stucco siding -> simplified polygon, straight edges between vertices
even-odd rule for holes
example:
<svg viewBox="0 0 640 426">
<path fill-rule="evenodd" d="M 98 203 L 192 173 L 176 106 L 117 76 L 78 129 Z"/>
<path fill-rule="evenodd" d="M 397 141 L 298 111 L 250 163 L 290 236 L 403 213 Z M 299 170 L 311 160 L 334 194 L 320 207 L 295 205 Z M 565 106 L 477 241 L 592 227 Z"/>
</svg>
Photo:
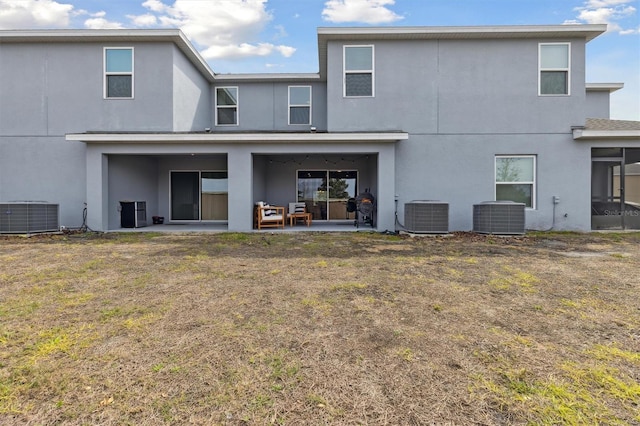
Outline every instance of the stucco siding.
<svg viewBox="0 0 640 426">
<path fill-rule="evenodd" d="M 7 43 L 0 46 L 2 58 L 0 62 L 0 126 L 2 134 L 53 135 L 59 136 L 68 133 L 90 131 L 171 131 L 173 126 L 172 115 L 172 91 L 166 89 L 172 87 L 172 46 L 168 43 L 155 44 L 151 43 L 112 44 L 90 43 L 43 44 L 15 44 Z M 103 47 L 134 46 L 134 99 L 103 99 Z"/>
<path fill-rule="evenodd" d="M 376 130 L 400 130 L 414 133 L 526 133 L 567 131 L 567 123 L 582 123 L 584 119 L 584 40 L 539 40 L 546 42 L 571 41 L 571 96 L 538 96 L 538 40 L 463 40 L 387 41 L 331 42 L 328 46 L 328 96 L 332 101 L 328 116 L 329 131 Z M 374 69 L 375 93 L 373 97 L 343 98 L 342 48 L 346 44 L 374 44 L 375 65 Z"/>
<path fill-rule="evenodd" d="M 204 131 L 204 129 L 213 127 L 213 116 L 211 113 L 211 92 L 209 83 L 180 50 L 174 47 L 173 52 L 173 131 Z"/>
<path fill-rule="evenodd" d="M 212 119 L 214 124 L 216 111 L 215 100 L 215 91 L 217 87 L 238 87 L 238 125 L 222 125 L 212 126 L 213 132 L 258 131 L 308 131 L 312 125 L 319 131 L 326 130 L 327 99 L 326 94 L 326 84 L 317 82 L 293 81 L 286 83 L 263 82 L 259 83 L 235 82 L 226 80 L 212 85 Z M 289 125 L 289 105 L 288 90 L 289 86 L 312 86 L 311 124 L 295 125 Z"/>
<path fill-rule="evenodd" d="M 585 114 L 586 118 L 595 118 L 610 119 L 610 93 L 607 91 L 586 91 L 585 108 Z"/>
<path fill-rule="evenodd" d="M 120 229 L 120 201 L 146 201 L 147 220 L 151 223 L 151 216 L 157 214 L 158 210 L 157 172 L 158 168 L 158 162 L 156 158 L 141 156 L 110 156 L 109 160 L 108 181 L 108 197 L 109 229 Z"/>
<path fill-rule="evenodd" d="M 60 225 L 71 228 L 81 226 L 85 197 L 86 184 L 85 157 L 85 144 L 78 142 L 70 143 L 62 137 L 0 136 L 0 201 L 42 201 L 59 204 Z"/>
<path fill-rule="evenodd" d="M 553 135 L 412 135 L 409 140 L 398 143 L 396 147 L 396 161 L 403 166 L 396 169 L 396 186 L 399 218 L 404 218 L 404 204 L 414 200 L 438 200 L 450 203 L 450 230 L 471 230 L 473 226 L 472 208 L 474 204 L 495 200 L 495 155 L 536 155 L 536 208 L 526 210 L 526 228 L 531 229 L 578 229 L 585 230 L 590 228 L 590 167 L 571 167 L 576 164 L 590 164 L 590 150 L 585 146 L 575 143 L 568 134 Z M 560 196 L 560 203 L 555 206 L 555 222 L 553 196 Z"/>
</svg>

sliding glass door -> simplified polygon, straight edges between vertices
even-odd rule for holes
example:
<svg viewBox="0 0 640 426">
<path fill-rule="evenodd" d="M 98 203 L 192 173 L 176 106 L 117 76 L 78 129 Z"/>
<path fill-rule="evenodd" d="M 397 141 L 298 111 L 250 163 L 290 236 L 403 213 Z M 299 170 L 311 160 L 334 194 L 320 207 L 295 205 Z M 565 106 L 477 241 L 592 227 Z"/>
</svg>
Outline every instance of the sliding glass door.
<svg viewBox="0 0 640 426">
<path fill-rule="evenodd" d="M 227 171 L 171 171 L 171 220 L 178 221 L 193 221 L 228 220 L 228 196 Z"/>
<path fill-rule="evenodd" d="M 181 221 L 186 220 L 199 220 L 199 172 L 186 171 L 184 172 L 171 172 L 171 220 Z"/>
<path fill-rule="evenodd" d="M 357 193 L 357 171 L 353 170 L 346 171 L 340 170 L 299 170 L 297 173 L 297 202 L 305 202 L 308 211 L 312 214 L 313 220 L 337 220 L 354 219 L 354 213 L 347 212 L 347 199 L 356 197 Z"/>
<path fill-rule="evenodd" d="M 228 177 L 227 172 L 201 172 L 201 220 L 228 220 Z"/>
</svg>

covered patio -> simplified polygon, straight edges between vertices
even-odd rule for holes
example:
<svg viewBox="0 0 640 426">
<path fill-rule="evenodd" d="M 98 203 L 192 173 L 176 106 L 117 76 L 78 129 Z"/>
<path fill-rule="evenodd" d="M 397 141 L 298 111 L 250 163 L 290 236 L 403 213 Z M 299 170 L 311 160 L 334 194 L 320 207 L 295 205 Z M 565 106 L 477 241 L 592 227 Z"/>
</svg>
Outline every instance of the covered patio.
<svg viewBox="0 0 640 426">
<path fill-rule="evenodd" d="M 395 142 L 409 138 L 406 133 L 222 133 L 198 133 L 138 134 L 106 133 L 68 134 L 66 140 L 86 142 L 87 204 L 87 223 L 90 228 L 99 231 L 132 231 L 121 226 L 119 205 L 121 200 L 144 201 L 147 209 L 147 231 L 169 232 L 193 228 L 194 232 L 253 231 L 255 223 L 255 204 L 260 201 L 285 207 L 292 202 L 304 202 L 313 218 L 311 226 L 286 227 L 278 231 L 321 230 L 329 232 L 365 230 L 367 226 L 354 226 L 356 216 L 346 210 L 348 200 L 364 190 L 370 191 L 376 199 L 376 229 L 393 230 L 395 225 Z M 163 223 L 153 225 L 151 216 L 164 217 Z"/>
</svg>

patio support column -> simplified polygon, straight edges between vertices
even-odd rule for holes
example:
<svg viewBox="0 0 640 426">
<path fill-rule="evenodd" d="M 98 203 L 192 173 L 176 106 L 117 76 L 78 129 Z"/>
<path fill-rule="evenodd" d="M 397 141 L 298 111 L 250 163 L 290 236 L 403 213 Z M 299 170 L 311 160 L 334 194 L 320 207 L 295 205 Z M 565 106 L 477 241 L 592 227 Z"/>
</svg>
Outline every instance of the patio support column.
<svg viewBox="0 0 640 426">
<path fill-rule="evenodd" d="M 252 156 L 250 150 L 245 147 L 240 146 L 232 148 L 228 152 L 227 158 L 228 182 L 228 231 L 247 232 L 253 230 L 252 175 Z"/>
<path fill-rule="evenodd" d="M 86 161 L 86 174 L 87 178 L 86 182 L 87 226 L 91 229 L 97 231 L 104 231 L 108 230 L 108 157 L 100 150 L 89 145 L 87 148 Z"/>
<path fill-rule="evenodd" d="M 378 178 L 376 227 L 378 231 L 395 231 L 395 146 L 391 144 L 381 146 L 378 157 Z"/>
</svg>

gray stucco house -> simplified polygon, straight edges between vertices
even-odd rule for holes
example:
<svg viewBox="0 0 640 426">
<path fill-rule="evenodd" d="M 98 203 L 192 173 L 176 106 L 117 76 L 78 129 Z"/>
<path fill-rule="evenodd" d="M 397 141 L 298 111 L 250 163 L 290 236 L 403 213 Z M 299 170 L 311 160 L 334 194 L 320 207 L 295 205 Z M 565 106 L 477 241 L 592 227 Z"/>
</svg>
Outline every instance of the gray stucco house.
<svg viewBox="0 0 640 426">
<path fill-rule="evenodd" d="M 376 197 L 376 230 L 399 230 L 406 204 L 414 200 L 440 200 L 449 204 L 449 230 L 472 230 L 472 206 L 485 201 L 510 200 L 525 204 L 526 229 L 581 230 L 639 227 L 634 202 L 625 202 L 625 169 L 640 161 L 640 122 L 609 120 L 609 94 L 624 87 L 621 83 L 586 83 L 585 78 L 585 50 L 589 41 L 605 32 L 605 25 L 561 25 L 553 26 L 318 28 L 319 72 L 301 74 L 215 74 L 180 30 L 80 30 L 0 31 L 0 201 L 41 200 L 59 205 L 60 225 L 78 228 L 85 204 L 88 227 L 103 231 L 120 229 L 121 200 L 145 200 L 147 216 L 163 216 L 166 223 L 220 223 L 232 231 L 248 231 L 254 228 L 254 204 L 261 200 L 281 207 L 297 201 L 306 203 L 316 225 L 324 221 L 353 227 L 353 215 L 345 207 L 350 199 L 366 189 Z"/>
</svg>

